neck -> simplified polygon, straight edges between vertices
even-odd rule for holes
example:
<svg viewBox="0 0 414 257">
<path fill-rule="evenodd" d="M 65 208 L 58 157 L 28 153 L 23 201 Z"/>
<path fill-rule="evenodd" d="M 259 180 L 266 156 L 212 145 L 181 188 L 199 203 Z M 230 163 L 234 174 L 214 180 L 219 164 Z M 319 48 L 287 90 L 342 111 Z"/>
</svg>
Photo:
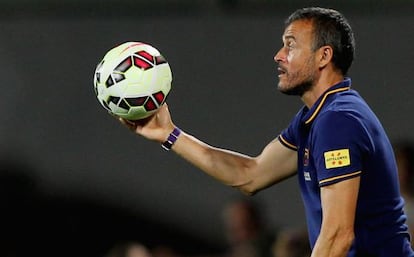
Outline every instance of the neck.
<svg viewBox="0 0 414 257">
<path fill-rule="evenodd" d="M 318 100 L 321 95 L 325 92 L 332 86 L 340 82 L 344 79 L 344 77 L 341 73 L 333 72 L 329 74 L 321 74 L 321 75 L 315 82 L 314 86 L 313 86 L 301 96 L 301 99 L 308 108 L 311 108 L 316 101 Z"/>
</svg>

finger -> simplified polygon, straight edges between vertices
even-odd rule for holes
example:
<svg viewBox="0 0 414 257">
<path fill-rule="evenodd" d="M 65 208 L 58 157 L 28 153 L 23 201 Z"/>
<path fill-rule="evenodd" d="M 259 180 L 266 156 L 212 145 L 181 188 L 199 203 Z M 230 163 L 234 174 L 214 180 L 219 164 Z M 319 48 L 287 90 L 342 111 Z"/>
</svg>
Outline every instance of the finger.
<svg viewBox="0 0 414 257">
<path fill-rule="evenodd" d="M 129 129 L 134 130 L 135 130 L 136 126 L 134 122 L 131 121 L 120 117 L 120 118 L 117 119 L 121 122 L 121 123 L 129 128 Z"/>
</svg>

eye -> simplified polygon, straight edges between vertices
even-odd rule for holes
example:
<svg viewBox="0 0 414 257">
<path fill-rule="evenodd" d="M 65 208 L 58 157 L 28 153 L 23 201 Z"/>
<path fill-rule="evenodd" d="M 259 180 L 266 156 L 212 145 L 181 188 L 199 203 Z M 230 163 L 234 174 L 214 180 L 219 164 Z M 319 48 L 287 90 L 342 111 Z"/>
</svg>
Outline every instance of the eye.
<svg viewBox="0 0 414 257">
<path fill-rule="evenodd" d="M 289 40 L 286 44 L 287 47 L 291 49 L 292 48 L 294 47 L 294 42 L 291 40 Z"/>
</svg>

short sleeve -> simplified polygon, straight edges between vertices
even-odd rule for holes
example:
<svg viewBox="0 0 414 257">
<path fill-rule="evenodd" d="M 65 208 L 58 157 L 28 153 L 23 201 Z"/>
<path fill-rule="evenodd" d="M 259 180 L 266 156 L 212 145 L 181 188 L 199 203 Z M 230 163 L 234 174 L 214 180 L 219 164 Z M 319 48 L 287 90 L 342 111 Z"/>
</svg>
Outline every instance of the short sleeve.
<svg viewBox="0 0 414 257">
<path fill-rule="evenodd" d="M 298 137 L 297 133 L 298 134 L 300 122 L 300 116 L 301 118 L 302 109 L 293 119 L 287 128 L 282 131 L 278 137 L 278 139 L 281 143 L 281 144 L 290 149 L 296 151 L 298 150 L 298 144 L 299 146 Z"/>
<path fill-rule="evenodd" d="M 358 120 L 345 112 L 329 111 L 324 113 L 316 120 L 311 132 L 312 138 L 312 142 L 311 155 L 314 159 L 315 167 L 320 187 L 332 184 L 361 175 L 362 171 L 363 151 L 367 136 L 366 132 Z"/>
</svg>

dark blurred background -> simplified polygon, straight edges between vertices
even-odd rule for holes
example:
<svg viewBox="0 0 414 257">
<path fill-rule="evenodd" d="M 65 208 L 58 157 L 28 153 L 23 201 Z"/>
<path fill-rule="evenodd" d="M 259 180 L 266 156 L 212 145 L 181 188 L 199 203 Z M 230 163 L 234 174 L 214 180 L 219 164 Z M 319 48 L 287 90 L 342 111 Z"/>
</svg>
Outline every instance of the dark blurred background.
<svg viewBox="0 0 414 257">
<path fill-rule="evenodd" d="M 173 70 L 173 88 L 169 97 L 169 106 L 176 124 L 186 131 L 211 144 L 255 155 L 284 128 L 302 105 L 299 98 L 285 96 L 277 92 L 277 70 L 272 58 L 280 46 L 284 19 L 297 8 L 313 5 L 336 8 L 348 18 L 356 35 L 357 57 L 350 72 L 354 86 L 378 114 L 391 140 L 414 139 L 412 114 L 414 86 L 412 80 L 414 57 L 414 0 L 315 1 L 295 0 L 168 0 L 135 1 L 131 0 L 0 0 L 0 64 L 1 90 L 0 113 L 2 120 L 0 127 L 0 230 L 2 241 L 0 256 L 103 256 L 115 242 L 128 239 L 139 240 L 149 246 L 166 245 L 186 254 L 218 252 L 225 247 L 221 213 L 227 202 L 240 197 L 241 193 L 220 184 L 171 153 L 163 151 L 160 146 L 132 134 L 106 113 L 95 98 L 92 81 L 96 65 L 109 48 L 126 41 L 140 41 L 152 44 L 167 58 Z M 260 206 L 269 229 L 304 226 L 304 213 L 295 177 L 252 197 Z"/>
</svg>

